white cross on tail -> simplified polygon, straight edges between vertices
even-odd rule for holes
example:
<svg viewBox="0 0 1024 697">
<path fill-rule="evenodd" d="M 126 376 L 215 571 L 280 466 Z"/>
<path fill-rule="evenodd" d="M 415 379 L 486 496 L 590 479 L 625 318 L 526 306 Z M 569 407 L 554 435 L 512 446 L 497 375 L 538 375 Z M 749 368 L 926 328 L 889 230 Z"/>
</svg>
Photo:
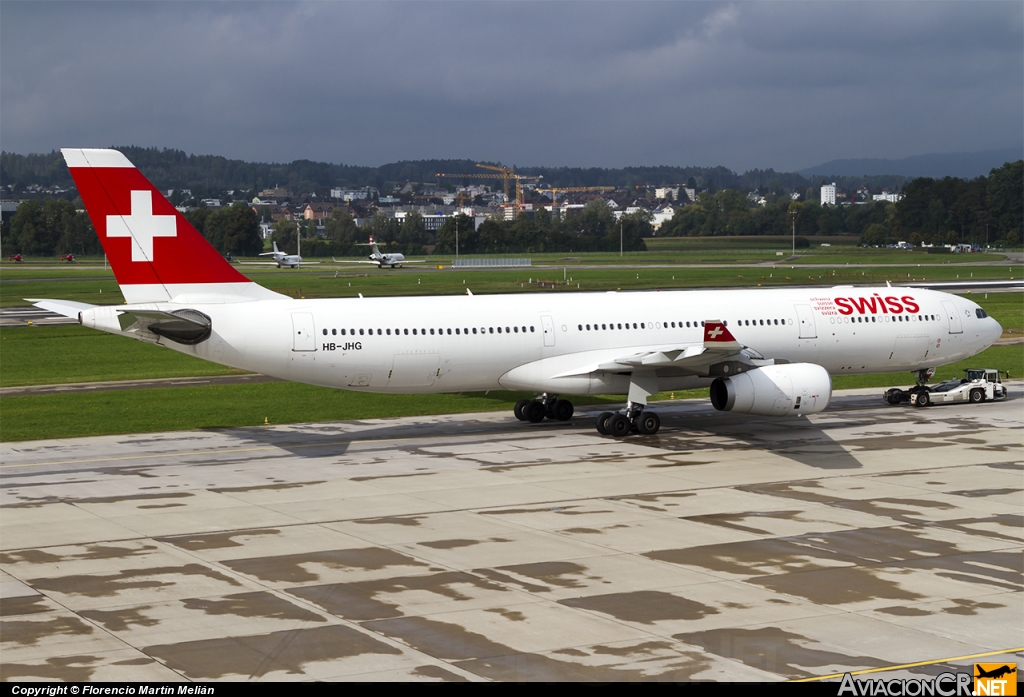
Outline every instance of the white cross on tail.
<svg viewBox="0 0 1024 697">
<path fill-rule="evenodd" d="M 127 216 L 117 215 L 107 215 L 106 237 L 130 237 L 132 241 L 132 262 L 153 262 L 153 240 L 157 237 L 176 237 L 176 221 L 173 215 L 153 216 L 152 191 L 134 189 L 131 193 L 131 214 Z"/>
</svg>

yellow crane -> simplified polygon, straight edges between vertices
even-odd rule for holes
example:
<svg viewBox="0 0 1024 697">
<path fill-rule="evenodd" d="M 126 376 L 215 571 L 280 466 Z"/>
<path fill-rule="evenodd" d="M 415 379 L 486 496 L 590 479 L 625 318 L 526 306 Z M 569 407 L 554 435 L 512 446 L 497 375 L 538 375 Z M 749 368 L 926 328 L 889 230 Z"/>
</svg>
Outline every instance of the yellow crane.
<svg viewBox="0 0 1024 697">
<path fill-rule="evenodd" d="M 557 206 L 557 196 L 558 192 L 568 193 L 592 191 L 614 191 L 617 187 L 612 186 L 593 186 L 589 187 L 561 187 L 545 189 L 536 188 L 536 191 L 543 193 L 552 193 L 552 207 Z"/>
<path fill-rule="evenodd" d="M 454 174 L 438 173 L 436 177 L 459 178 L 492 179 L 503 179 L 504 200 L 509 201 L 509 179 L 514 179 L 516 183 L 516 195 L 515 202 L 512 206 L 517 217 L 524 205 L 524 200 L 522 186 L 522 181 L 536 181 L 542 179 L 541 176 L 519 175 L 513 169 L 499 166 L 476 163 L 477 167 L 498 172 L 493 174 L 487 173 Z"/>
</svg>

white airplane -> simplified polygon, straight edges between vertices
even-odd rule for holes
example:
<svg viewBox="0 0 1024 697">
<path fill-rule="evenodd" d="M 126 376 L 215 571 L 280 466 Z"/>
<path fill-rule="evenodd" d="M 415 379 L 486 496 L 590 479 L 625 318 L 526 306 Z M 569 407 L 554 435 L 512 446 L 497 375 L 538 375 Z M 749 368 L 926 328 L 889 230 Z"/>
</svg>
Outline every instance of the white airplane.
<svg viewBox="0 0 1024 697">
<path fill-rule="evenodd" d="M 275 263 L 278 268 L 286 267 L 291 268 L 299 268 L 302 263 L 315 264 L 320 262 L 304 262 L 301 256 L 297 255 L 289 255 L 283 252 L 279 251 L 276 242 L 273 242 L 273 251 L 259 254 L 259 256 L 273 256 L 273 262 L 269 263 Z"/>
<path fill-rule="evenodd" d="M 634 430 L 647 435 L 658 431 L 661 419 L 646 407 L 649 397 L 661 391 L 709 386 L 714 408 L 739 414 L 778 416 L 812 414 L 825 410 L 830 400 L 832 374 L 916 371 L 922 381 L 928 369 L 975 355 L 1001 336 L 1001 326 L 969 299 L 925 289 L 878 287 L 797 288 L 380 298 L 293 299 L 258 286 L 229 265 L 119 151 L 68 148 L 62 151 L 128 304 L 107 307 L 60 300 L 30 300 L 37 306 L 76 319 L 85 326 L 154 343 L 216 363 L 299 382 L 364 392 L 411 393 L 511 390 L 533 391 L 538 397 L 517 403 L 514 414 L 522 420 L 570 419 L 575 408 L 565 395 L 622 394 L 629 400 L 622 412 L 601 414 L 598 431 L 620 437 Z"/>
<path fill-rule="evenodd" d="M 367 261 L 357 260 L 350 261 L 342 260 L 338 260 L 332 257 L 333 261 L 337 263 L 352 263 L 375 264 L 380 268 L 386 267 L 391 268 L 401 267 L 403 264 L 416 263 L 425 263 L 425 260 L 407 260 L 402 253 L 398 253 L 384 254 L 380 252 L 377 244 L 371 235 L 368 243 L 358 243 L 357 246 L 370 246 L 372 249 Z"/>
</svg>

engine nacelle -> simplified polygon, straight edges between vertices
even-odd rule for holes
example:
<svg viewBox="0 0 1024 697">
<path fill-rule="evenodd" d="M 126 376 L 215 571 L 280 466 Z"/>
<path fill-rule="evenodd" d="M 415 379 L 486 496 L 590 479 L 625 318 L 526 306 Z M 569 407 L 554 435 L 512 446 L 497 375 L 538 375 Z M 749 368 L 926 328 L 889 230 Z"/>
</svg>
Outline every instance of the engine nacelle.
<svg viewBox="0 0 1024 697">
<path fill-rule="evenodd" d="M 716 410 L 767 416 L 783 416 L 818 413 L 827 407 L 831 398 L 832 386 L 829 373 L 819 365 L 807 363 L 787 364 L 766 366 L 728 377 L 715 379 L 710 388 L 711 401 Z"/>
</svg>

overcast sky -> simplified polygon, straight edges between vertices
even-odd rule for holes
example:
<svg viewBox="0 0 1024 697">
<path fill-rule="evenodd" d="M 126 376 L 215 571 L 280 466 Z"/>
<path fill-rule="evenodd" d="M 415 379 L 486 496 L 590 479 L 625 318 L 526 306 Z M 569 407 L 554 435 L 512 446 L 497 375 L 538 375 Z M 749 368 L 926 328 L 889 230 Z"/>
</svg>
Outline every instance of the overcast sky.
<svg viewBox="0 0 1024 697">
<path fill-rule="evenodd" d="M 289 161 L 300 158 L 372 166 L 403 159 L 473 158 L 526 166 L 724 165 L 740 172 L 754 167 L 790 171 L 838 158 L 885 157 L 1020 147 L 1024 141 L 1024 3 L 1019 2 L 431 2 L 2 2 L 0 6 L 0 148 L 22 154 L 64 147 L 157 146 L 255 161 Z"/>
</svg>

